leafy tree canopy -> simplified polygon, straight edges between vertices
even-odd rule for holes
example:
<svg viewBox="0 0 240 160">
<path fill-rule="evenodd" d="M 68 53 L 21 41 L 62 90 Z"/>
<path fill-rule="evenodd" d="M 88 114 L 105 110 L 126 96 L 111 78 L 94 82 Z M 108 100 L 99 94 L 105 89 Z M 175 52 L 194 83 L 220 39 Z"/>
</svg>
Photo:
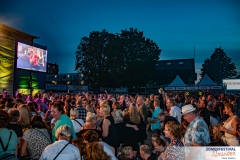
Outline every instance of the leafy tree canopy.
<svg viewBox="0 0 240 160">
<path fill-rule="evenodd" d="M 122 30 L 121 33 L 109 33 L 105 30 L 100 31 L 94 31 L 90 33 L 89 37 L 83 37 L 80 43 L 77 48 L 76 55 L 76 59 L 75 70 L 84 75 L 83 78 L 86 84 L 92 85 L 96 85 L 104 87 L 125 87 L 140 86 L 145 85 L 148 80 L 150 80 L 161 52 L 157 44 L 148 38 L 145 38 L 143 32 L 139 31 L 136 29 L 131 28 L 128 30 Z"/>
<path fill-rule="evenodd" d="M 237 75 L 236 67 L 231 58 L 229 58 L 221 47 L 220 48 L 216 48 L 214 52 L 211 56 L 210 59 L 206 59 L 202 65 L 201 72 L 203 73 L 199 74 L 203 77 L 206 73 L 216 84 L 222 84 L 222 80 L 226 78 L 231 78 Z"/>
</svg>

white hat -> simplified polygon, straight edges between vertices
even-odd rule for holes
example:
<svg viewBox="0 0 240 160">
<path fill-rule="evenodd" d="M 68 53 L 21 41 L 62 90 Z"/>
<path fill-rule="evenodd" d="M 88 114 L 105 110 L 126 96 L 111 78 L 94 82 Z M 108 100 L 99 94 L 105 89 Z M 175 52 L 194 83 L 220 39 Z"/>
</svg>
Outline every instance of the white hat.
<svg viewBox="0 0 240 160">
<path fill-rule="evenodd" d="M 195 107 L 191 104 L 189 104 L 182 107 L 182 115 L 184 115 L 185 114 L 196 110 L 196 108 L 193 108 Z"/>
</svg>

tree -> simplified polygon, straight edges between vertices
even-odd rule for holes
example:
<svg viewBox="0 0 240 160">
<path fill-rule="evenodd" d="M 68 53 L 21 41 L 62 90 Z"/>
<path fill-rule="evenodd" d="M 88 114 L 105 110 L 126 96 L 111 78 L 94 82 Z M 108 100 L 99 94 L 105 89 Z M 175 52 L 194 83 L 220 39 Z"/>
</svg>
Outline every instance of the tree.
<svg viewBox="0 0 240 160">
<path fill-rule="evenodd" d="M 140 86 L 146 83 L 150 79 L 155 67 L 156 62 L 159 60 L 160 53 L 161 51 L 157 45 L 152 40 L 144 38 L 143 32 L 141 32 L 136 29 L 130 28 L 130 30 L 122 30 L 120 34 L 119 33 L 113 34 L 114 33 L 109 33 L 105 30 L 101 31 L 94 31 L 90 33 L 89 37 L 83 37 L 77 49 L 76 54 L 76 59 L 75 70 L 84 75 L 83 78 L 86 84 L 92 85 L 96 85 L 104 87 L 109 87 L 134 86 Z"/>
<path fill-rule="evenodd" d="M 216 48 L 214 52 L 211 56 L 209 60 L 209 58 L 205 60 L 203 64 L 201 69 L 202 73 L 200 74 L 202 77 L 206 74 L 217 84 L 222 84 L 222 80 L 226 78 L 231 78 L 237 75 L 236 67 L 231 58 L 229 58 L 221 47 L 220 48 Z"/>
</svg>

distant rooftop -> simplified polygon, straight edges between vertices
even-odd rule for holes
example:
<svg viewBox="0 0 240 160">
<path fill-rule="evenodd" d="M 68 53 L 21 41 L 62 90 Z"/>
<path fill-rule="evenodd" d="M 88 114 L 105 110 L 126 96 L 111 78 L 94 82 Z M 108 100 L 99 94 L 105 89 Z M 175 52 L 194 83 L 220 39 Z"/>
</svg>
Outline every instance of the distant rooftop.
<svg viewBox="0 0 240 160">
<path fill-rule="evenodd" d="M 194 67 L 195 63 L 194 65 L 194 58 L 189 58 L 191 59 L 180 59 L 164 60 L 159 60 L 157 64 L 156 65 L 156 69 L 159 70 L 170 70 L 178 68 L 179 69 L 187 69 L 193 67 Z"/>
</svg>

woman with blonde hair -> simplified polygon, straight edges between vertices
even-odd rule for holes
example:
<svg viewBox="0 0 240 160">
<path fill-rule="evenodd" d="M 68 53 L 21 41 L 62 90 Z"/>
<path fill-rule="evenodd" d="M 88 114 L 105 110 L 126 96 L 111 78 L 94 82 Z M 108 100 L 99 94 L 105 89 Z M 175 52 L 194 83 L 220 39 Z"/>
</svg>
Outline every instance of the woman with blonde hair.
<svg viewBox="0 0 240 160">
<path fill-rule="evenodd" d="M 213 137 L 213 141 L 207 145 L 210 146 L 225 146 L 225 145 L 222 141 L 222 137 L 224 136 L 224 132 L 222 131 L 220 131 L 220 127 L 223 126 L 223 122 L 219 122 L 213 127 L 212 131 Z"/>
<path fill-rule="evenodd" d="M 75 132 L 78 136 L 78 132 L 79 133 L 81 128 L 82 128 L 83 125 L 84 127 L 84 121 L 83 120 L 78 118 L 79 117 L 79 113 L 77 109 L 73 108 L 70 110 L 70 118 L 72 122 L 74 129 Z"/>
<path fill-rule="evenodd" d="M 123 133 L 125 133 L 123 136 L 123 142 L 125 146 L 131 146 L 133 150 L 133 151 L 135 158 L 139 147 L 138 144 L 139 141 L 140 143 L 140 130 L 139 128 L 142 121 L 141 117 L 137 109 L 137 107 L 135 103 L 131 103 L 133 104 L 130 104 L 128 112 L 124 115 L 123 120 Z"/>
<path fill-rule="evenodd" d="M 87 106 L 86 104 L 86 110 L 89 112 L 95 113 L 94 112 L 93 106 L 88 104 Z"/>
<path fill-rule="evenodd" d="M 113 102 L 112 106 L 113 110 L 111 113 L 111 115 L 112 115 L 114 119 L 115 125 L 118 135 L 118 146 L 121 142 L 122 140 L 121 136 L 122 138 L 122 123 L 123 117 L 120 103 L 116 101 L 117 102 Z"/>
<path fill-rule="evenodd" d="M 134 156 L 132 147 L 128 146 L 127 146 L 123 148 L 120 155 L 120 159 L 123 160 L 130 160 L 134 159 Z"/>
<path fill-rule="evenodd" d="M 116 152 L 117 147 L 118 143 L 118 137 L 115 125 L 114 120 L 111 114 L 110 113 L 110 109 L 109 105 L 105 104 L 107 105 L 104 105 L 100 106 L 100 111 L 103 117 L 104 117 L 102 125 L 102 135 L 103 139 L 102 140 L 111 146 L 114 152 Z"/>
<path fill-rule="evenodd" d="M 104 106 L 108 105 L 108 101 L 103 99 L 101 99 L 100 102 L 100 107 L 103 106 Z"/>
<path fill-rule="evenodd" d="M 80 131 L 80 135 L 81 135 L 87 131 L 88 130 L 94 130 L 98 133 L 100 138 L 102 138 L 102 132 L 101 127 L 97 126 L 96 123 L 96 117 L 95 113 L 89 112 L 87 112 L 86 121 L 84 125 L 84 126 L 81 127 Z"/>
<path fill-rule="evenodd" d="M 20 104 L 18 108 L 20 115 L 18 123 L 22 126 L 23 130 L 26 129 L 30 128 L 30 114 L 28 110 L 28 106 L 25 104 Z"/>
<path fill-rule="evenodd" d="M 220 127 L 220 130 L 225 132 L 225 134 L 223 138 L 223 140 L 227 145 L 232 146 L 239 146 L 239 143 L 237 131 L 238 117 L 233 113 L 235 113 L 234 110 L 235 109 L 233 105 L 230 103 L 228 103 L 224 105 L 225 112 L 229 117 L 224 123 L 223 127 Z"/>
</svg>

